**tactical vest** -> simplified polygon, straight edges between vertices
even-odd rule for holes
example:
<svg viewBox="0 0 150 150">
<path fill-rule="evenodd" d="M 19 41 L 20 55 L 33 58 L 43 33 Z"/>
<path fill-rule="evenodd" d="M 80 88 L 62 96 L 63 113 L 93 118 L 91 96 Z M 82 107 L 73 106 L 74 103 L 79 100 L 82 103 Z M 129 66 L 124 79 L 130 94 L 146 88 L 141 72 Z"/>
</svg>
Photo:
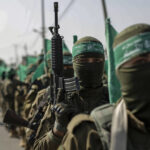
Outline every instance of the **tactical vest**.
<svg viewBox="0 0 150 150">
<path fill-rule="evenodd" d="M 111 130 L 112 116 L 114 109 L 114 105 L 112 104 L 107 104 L 100 106 L 96 108 L 91 112 L 91 116 L 94 120 L 98 133 L 101 139 L 101 140 L 104 150 L 109 150 L 110 144 L 110 138 Z"/>
</svg>

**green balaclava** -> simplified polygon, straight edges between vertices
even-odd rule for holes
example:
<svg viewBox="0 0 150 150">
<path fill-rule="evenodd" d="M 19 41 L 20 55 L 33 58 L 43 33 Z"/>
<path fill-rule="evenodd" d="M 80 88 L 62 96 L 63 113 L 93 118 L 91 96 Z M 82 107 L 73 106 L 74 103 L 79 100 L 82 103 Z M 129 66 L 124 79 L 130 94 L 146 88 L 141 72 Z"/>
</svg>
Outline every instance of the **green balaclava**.
<svg viewBox="0 0 150 150">
<path fill-rule="evenodd" d="M 104 67 L 104 62 L 105 61 L 100 62 L 84 63 L 80 61 L 81 59 L 88 58 L 101 59 L 102 57 L 104 61 L 104 58 L 104 51 L 103 46 L 100 41 L 95 38 L 91 37 L 84 37 L 79 40 L 74 44 L 72 52 L 73 60 L 73 66 L 75 74 L 78 78 L 80 83 L 80 86 L 84 88 L 96 88 L 102 86 L 102 78 Z"/>
<path fill-rule="evenodd" d="M 142 24 L 137 24 L 132 26 L 131 26 L 126 29 L 116 36 L 113 47 L 114 47 L 115 59 L 116 72 L 121 84 L 121 89 L 123 98 L 124 98 L 127 105 L 127 108 L 138 118 L 145 123 L 146 126 L 150 127 L 150 98 L 149 94 L 150 86 L 150 63 L 146 63 L 132 66 L 133 67 L 126 67 L 121 65 L 123 64 L 138 56 L 143 54 L 150 53 L 150 25 Z"/>
</svg>

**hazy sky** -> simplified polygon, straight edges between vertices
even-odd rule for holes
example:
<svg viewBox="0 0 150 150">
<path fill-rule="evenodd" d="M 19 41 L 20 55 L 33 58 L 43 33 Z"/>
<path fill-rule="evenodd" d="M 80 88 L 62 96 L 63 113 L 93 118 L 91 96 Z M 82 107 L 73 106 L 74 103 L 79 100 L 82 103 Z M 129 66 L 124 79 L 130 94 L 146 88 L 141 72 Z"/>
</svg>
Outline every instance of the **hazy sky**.
<svg viewBox="0 0 150 150">
<path fill-rule="evenodd" d="M 28 45 L 28 54 L 34 54 L 35 52 L 40 53 L 42 45 L 40 34 L 33 32 L 33 29 L 41 30 L 41 0 L 0 0 L 0 57 L 8 62 L 15 61 L 15 56 L 14 45 L 17 44 L 18 46 L 18 55 L 21 56 L 25 54 L 25 52 L 23 48 L 24 44 Z M 63 35 L 66 42 L 70 49 L 72 48 L 73 39 L 72 37 L 75 33 L 80 38 L 87 35 L 95 37 L 102 41 L 105 47 L 104 21 L 101 3 L 101 0 L 56 0 L 59 2 L 59 15 L 61 15 L 71 1 L 72 1 L 72 4 L 68 10 L 60 20 L 59 24 L 61 28 L 60 34 Z M 150 4 L 150 0 L 106 0 L 108 12 L 108 14 L 111 19 L 112 25 L 119 31 L 123 30 L 127 26 L 137 23 L 150 23 L 150 12 L 149 8 Z M 54 0 L 45 0 L 46 27 L 53 25 L 54 19 L 53 4 Z M 46 34 L 47 38 L 51 39 L 51 35 L 47 29 Z"/>
</svg>

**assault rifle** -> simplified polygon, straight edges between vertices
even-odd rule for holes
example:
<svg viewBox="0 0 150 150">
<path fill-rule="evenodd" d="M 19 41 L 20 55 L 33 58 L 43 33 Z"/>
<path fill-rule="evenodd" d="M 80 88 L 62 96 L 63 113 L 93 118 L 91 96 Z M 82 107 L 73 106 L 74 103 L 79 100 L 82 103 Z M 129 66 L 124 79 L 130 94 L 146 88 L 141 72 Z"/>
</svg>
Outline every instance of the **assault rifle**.
<svg viewBox="0 0 150 150">
<path fill-rule="evenodd" d="M 40 123 L 40 121 L 43 117 L 44 113 L 42 110 L 42 107 L 47 103 L 42 103 L 39 107 L 31 121 L 28 121 L 24 119 L 18 115 L 12 110 L 11 109 L 7 110 L 7 111 L 4 117 L 3 122 L 4 123 L 0 123 L 0 126 L 14 125 L 16 126 L 25 127 L 30 129 L 33 130 L 33 131 L 27 142 L 30 144 L 33 144 L 34 140 L 35 140 L 36 132 Z"/>
<path fill-rule="evenodd" d="M 51 88 L 51 99 L 53 104 L 55 105 L 58 102 L 56 102 L 58 90 L 59 88 L 64 90 L 64 92 L 69 92 L 78 91 L 80 89 L 78 79 L 74 77 L 73 78 L 65 79 L 64 80 L 63 73 L 63 58 L 62 41 L 63 37 L 59 35 L 59 33 L 58 31 L 60 27 L 59 28 L 58 21 L 58 2 L 54 2 L 54 6 L 55 20 L 55 26 L 53 27 L 49 27 L 49 29 L 53 36 L 51 40 L 52 50 L 51 49 L 52 54 L 51 63 L 52 67 L 51 82 L 50 86 Z"/>
<path fill-rule="evenodd" d="M 22 118 L 13 111 L 14 110 L 9 109 L 9 111 L 8 109 L 4 117 L 3 122 L 4 123 L 12 125 L 20 126 L 32 129 L 33 130 L 35 130 L 33 126 L 30 125 L 28 121 Z"/>
<path fill-rule="evenodd" d="M 58 2 L 56 2 L 54 3 L 55 21 L 55 26 L 49 28 L 53 36 L 51 40 L 52 50 L 51 49 L 52 55 L 51 53 L 52 58 L 51 60 L 52 70 L 50 87 L 51 103 L 55 105 L 57 102 L 56 103 L 58 88 L 60 88 L 64 90 L 64 92 L 71 92 L 79 90 L 79 86 L 78 79 L 76 78 L 64 79 L 63 74 L 63 58 L 62 41 L 63 37 L 60 36 L 58 32 L 59 27 L 58 22 Z M 40 118 L 40 119 L 31 119 L 33 120 L 32 123 L 36 124 L 34 125 L 39 125 L 40 120 L 41 120 L 41 116 L 45 115 L 43 114 L 42 113 L 42 108 L 41 106 L 41 111 L 38 109 L 41 115 L 40 116 L 38 115 Z M 33 132 L 28 140 L 28 143 L 32 144 L 32 143 L 35 139 L 36 132 Z M 46 104 L 43 102 L 44 105 L 43 106 Z M 46 99 L 45 97 L 44 99 Z"/>
<path fill-rule="evenodd" d="M 58 89 L 59 88 L 63 89 L 64 91 L 65 92 L 70 93 L 68 92 L 78 91 L 80 88 L 78 80 L 76 77 L 65 79 L 63 76 L 63 58 L 62 41 L 63 37 L 60 36 L 58 32 L 59 27 L 58 22 L 58 2 L 56 2 L 54 3 L 55 21 L 55 26 L 49 28 L 53 36 L 51 41 L 52 47 L 52 60 L 51 58 L 52 69 L 50 89 L 51 101 L 54 104 L 58 103 L 56 102 Z M 28 140 L 28 143 L 33 143 L 35 138 L 37 128 L 38 128 L 40 121 L 44 115 L 42 109 L 45 104 L 46 106 L 46 102 L 42 102 L 44 103 L 41 103 L 37 111 L 34 116 L 30 122 L 30 123 L 16 114 L 14 111 L 10 110 L 8 110 L 4 118 L 3 122 L 9 124 L 26 127 L 31 129 L 35 131 L 33 133 Z"/>
</svg>

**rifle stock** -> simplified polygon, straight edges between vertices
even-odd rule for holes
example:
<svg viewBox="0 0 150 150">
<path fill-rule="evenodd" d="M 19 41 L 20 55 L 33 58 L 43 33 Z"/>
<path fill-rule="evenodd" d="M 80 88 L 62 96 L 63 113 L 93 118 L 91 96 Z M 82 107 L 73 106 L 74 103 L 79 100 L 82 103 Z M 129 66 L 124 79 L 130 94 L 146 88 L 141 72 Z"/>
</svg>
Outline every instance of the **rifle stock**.
<svg viewBox="0 0 150 150">
<path fill-rule="evenodd" d="M 29 125 L 28 121 L 24 119 L 19 116 L 12 110 L 8 109 L 4 117 L 3 122 L 7 124 L 19 126 L 21 126 L 29 128 L 29 126 L 27 125 Z"/>
</svg>

